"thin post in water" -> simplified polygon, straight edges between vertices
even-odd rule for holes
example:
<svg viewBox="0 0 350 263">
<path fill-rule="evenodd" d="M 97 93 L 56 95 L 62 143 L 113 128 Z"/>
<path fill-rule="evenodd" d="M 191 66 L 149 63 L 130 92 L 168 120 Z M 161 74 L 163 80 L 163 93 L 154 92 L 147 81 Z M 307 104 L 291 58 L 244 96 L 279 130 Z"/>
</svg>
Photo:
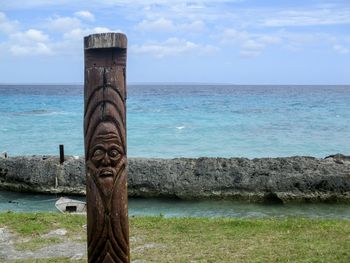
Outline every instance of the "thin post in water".
<svg viewBox="0 0 350 263">
<path fill-rule="evenodd" d="M 62 144 L 59 145 L 60 160 L 60 164 L 63 164 L 64 162 L 64 145 Z"/>
<path fill-rule="evenodd" d="M 86 169 L 86 181 L 88 252 L 88 263 L 130 262 L 127 190 L 127 176 L 126 167 L 127 163 L 126 146 L 126 67 L 127 39 L 124 34 L 116 33 L 92 34 L 84 38 L 85 75 L 84 86 L 84 134 Z"/>
</svg>

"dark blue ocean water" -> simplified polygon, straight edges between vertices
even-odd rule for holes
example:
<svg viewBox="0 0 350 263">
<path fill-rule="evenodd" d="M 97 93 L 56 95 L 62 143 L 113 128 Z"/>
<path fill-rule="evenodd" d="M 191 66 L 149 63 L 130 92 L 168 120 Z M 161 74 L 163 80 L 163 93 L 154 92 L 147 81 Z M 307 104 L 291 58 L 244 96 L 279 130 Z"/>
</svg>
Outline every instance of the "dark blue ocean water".
<svg viewBox="0 0 350 263">
<path fill-rule="evenodd" d="M 308 155 L 322 157 L 336 153 L 350 154 L 350 86 L 246 86 L 224 85 L 129 85 L 128 90 L 127 111 L 128 155 L 134 157 L 181 157 L 217 156 L 226 157 L 234 156 L 255 157 L 270 157 L 300 155 Z M 83 155 L 83 87 L 79 85 L 0 85 L 0 152 L 6 151 L 11 155 L 58 154 L 58 144 L 64 144 L 66 154 L 75 155 Z"/>
</svg>

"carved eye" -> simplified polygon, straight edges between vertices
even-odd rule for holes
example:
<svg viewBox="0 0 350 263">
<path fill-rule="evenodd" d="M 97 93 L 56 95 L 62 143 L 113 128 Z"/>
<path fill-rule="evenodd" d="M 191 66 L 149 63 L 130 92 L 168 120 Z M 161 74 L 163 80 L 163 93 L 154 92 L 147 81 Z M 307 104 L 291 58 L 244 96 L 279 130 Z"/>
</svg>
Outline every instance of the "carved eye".
<svg viewBox="0 0 350 263">
<path fill-rule="evenodd" d="M 114 158 L 118 156 L 119 154 L 119 153 L 116 149 L 112 149 L 111 151 L 110 149 L 109 156 L 113 158 Z"/>
<path fill-rule="evenodd" d="M 104 155 L 104 151 L 100 149 L 98 149 L 94 151 L 93 156 L 94 157 L 98 157 L 102 155 Z"/>
</svg>

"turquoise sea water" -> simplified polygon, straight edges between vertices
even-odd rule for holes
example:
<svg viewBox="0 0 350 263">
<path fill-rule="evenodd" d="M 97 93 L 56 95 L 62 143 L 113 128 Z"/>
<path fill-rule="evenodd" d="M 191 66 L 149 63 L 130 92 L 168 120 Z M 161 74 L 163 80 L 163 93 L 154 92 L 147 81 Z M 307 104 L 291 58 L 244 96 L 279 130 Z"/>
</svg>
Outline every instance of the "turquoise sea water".
<svg viewBox="0 0 350 263">
<path fill-rule="evenodd" d="M 248 86 L 226 85 L 128 85 L 127 113 L 128 155 L 134 157 L 197 157 L 202 156 L 239 157 L 270 157 L 300 155 L 308 155 L 322 157 L 336 153 L 350 154 L 350 86 Z M 83 87 L 79 85 L 0 85 L 0 152 L 6 151 L 11 155 L 58 154 L 58 144 L 64 144 L 66 155 L 83 155 L 83 133 L 82 129 L 83 101 Z"/>
</svg>

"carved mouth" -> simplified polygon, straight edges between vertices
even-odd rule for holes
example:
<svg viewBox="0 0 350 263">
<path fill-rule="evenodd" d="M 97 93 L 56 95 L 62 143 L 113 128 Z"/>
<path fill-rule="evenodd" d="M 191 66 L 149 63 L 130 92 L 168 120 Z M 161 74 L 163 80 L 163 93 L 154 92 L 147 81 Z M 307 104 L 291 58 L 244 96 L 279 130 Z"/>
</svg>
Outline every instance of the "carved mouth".
<svg viewBox="0 0 350 263">
<path fill-rule="evenodd" d="M 105 178 L 106 177 L 113 177 L 113 172 L 110 170 L 106 170 L 108 169 L 104 170 L 106 169 L 103 170 L 99 173 L 99 177 Z"/>
</svg>

